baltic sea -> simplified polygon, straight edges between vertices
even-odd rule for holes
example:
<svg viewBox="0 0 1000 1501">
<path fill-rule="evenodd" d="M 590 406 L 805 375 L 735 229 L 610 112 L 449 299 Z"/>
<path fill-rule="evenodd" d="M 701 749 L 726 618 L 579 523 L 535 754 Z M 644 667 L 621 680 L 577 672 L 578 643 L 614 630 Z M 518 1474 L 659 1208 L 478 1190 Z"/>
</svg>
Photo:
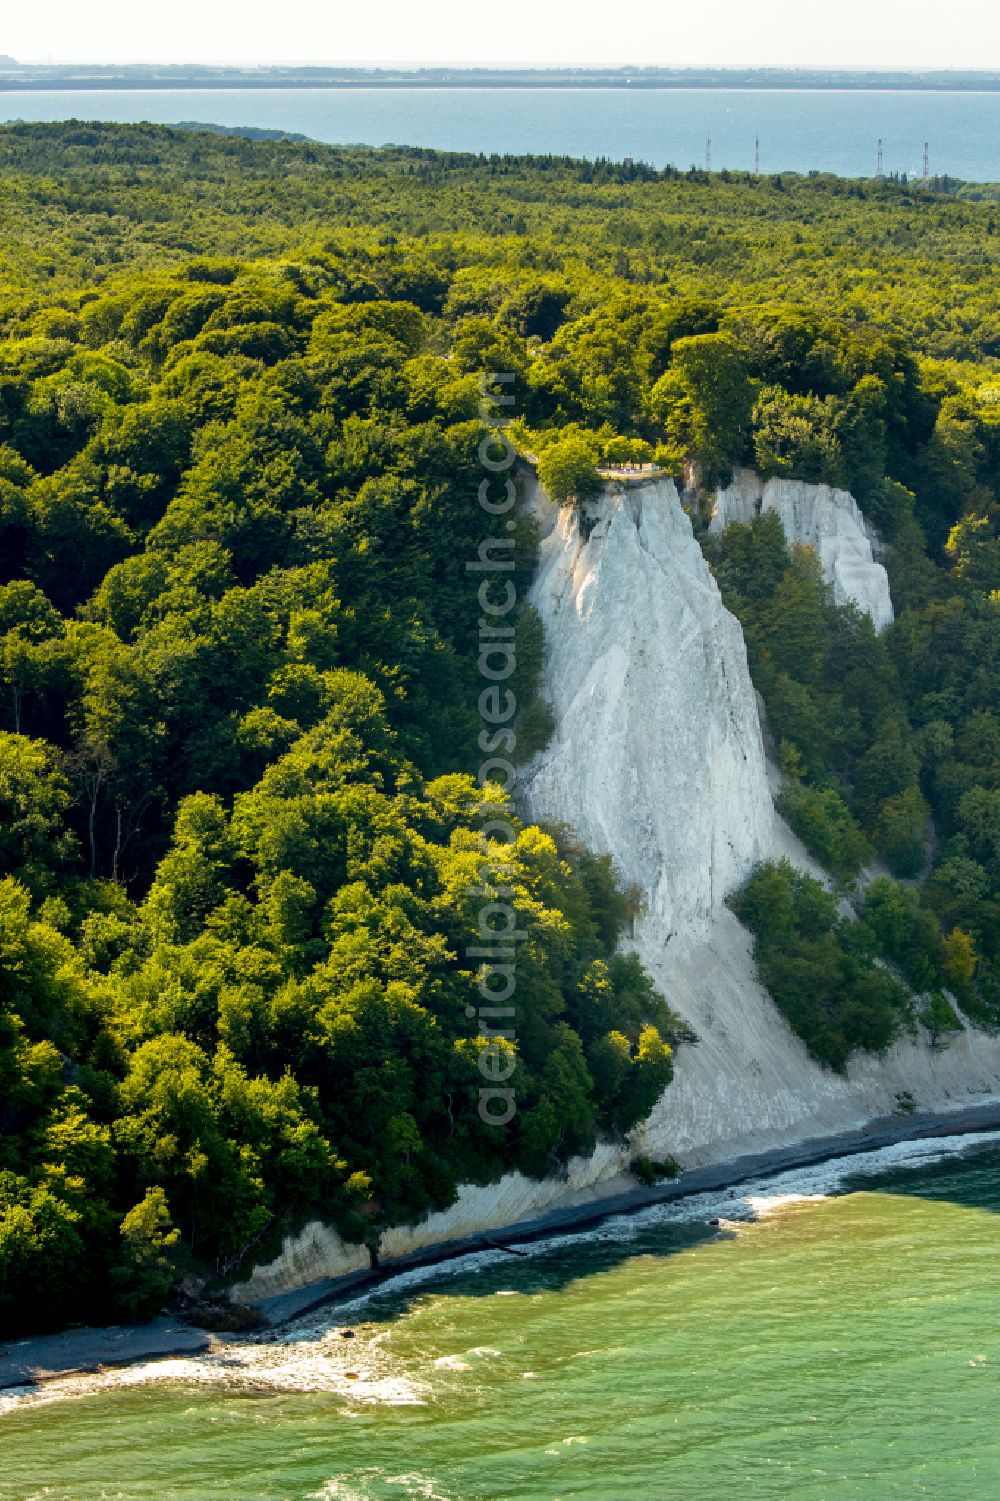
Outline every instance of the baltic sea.
<svg viewBox="0 0 1000 1501">
<path fill-rule="evenodd" d="M 0 121 L 72 119 L 172 123 L 197 121 L 222 125 L 276 128 L 330 143 L 394 144 L 486 153 L 549 153 L 587 158 L 633 159 L 659 166 L 705 166 L 709 136 L 714 169 L 751 170 L 758 136 L 762 171 L 831 172 L 846 176 L 871 176 L 876 170 L 878 139 L 883 139 L 885 171 L 922 175 L 924 142 L 929 144 L 930 172 L 973 181 L 1000 181 L 1000 92 L 749 90 L 508 89 L 509 88 L 357 89 L 108 90 L 0 92 Z"/>
</svg>

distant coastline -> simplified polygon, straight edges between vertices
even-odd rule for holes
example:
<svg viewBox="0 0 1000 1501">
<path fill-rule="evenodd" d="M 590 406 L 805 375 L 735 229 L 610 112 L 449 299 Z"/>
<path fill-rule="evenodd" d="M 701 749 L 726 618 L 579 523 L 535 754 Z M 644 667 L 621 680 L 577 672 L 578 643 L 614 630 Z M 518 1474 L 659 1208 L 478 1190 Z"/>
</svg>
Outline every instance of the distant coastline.
<svg viewBox="0 0 1000 1501">
<path fill-rule="evenodd" d="M 0 92 L 126 89 L 454 89 L 562 89 L 697 90 L 712 89 L 848 91 L 1000 92 L 1000 71 L 958 70 L 929 71 L 763 68 L 691 69 L 628 67 L 610 69 L 474 68 L 224 67 L 200 65 L 24 64 L 0 57 Z"/>
</svg>

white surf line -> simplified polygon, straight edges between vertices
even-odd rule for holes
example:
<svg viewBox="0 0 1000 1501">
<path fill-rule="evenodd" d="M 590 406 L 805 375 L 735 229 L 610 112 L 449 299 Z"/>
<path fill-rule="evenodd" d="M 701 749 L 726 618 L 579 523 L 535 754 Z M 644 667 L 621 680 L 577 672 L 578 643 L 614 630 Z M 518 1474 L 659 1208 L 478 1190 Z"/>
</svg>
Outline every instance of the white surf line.
<svg viewBox="0 0 1000 1501">
<path fill-rule="evenodd" d="M 507 1251 L 499 1248 L 468 1253 L 452 1260 L 407 1270 L 345 1302 L 328 1305 L 289 1323 L 278 1333 L 234 1342 L 203 1356 L 164 1358 L 106 1371 L 55 1378 L 35 1388 L 18 1387 L 0 1391 L 0 1415 L 22 1408 L 160 1382 L 278 1392 L 327 1392 L 364 1405 L 422 1405 L 431 1398 L 428 1386 L 393 1371 L 389 1351 L 382 1349 L 387 1329 L 358 1330 L 357 1324 L 375 1304 L 500 1265 L 512 1267 Z M 904 1139 L 864 1153 L 844 1154 L 818 1163 L 761 1175 L 727 1189 L 711 1190 L 608 1217 L 595 1226 L 522 1243 L 519 1247 L 531 1260 L 598 1241 L 626 1245 L 654 1227 L 723 1221 L 730 1224 L 750 1223 L 796 1202 L 824 1200 L 839 1193 L 848 1179 L 878 1176 L 891 1169 L 931 1164 L 1000 1142 L 1000 1129 L 966 1134 Z M 343 1340 L 339 1331 L 347 1325 L 355 1328 L 354 1340 Z"/>
</svg>

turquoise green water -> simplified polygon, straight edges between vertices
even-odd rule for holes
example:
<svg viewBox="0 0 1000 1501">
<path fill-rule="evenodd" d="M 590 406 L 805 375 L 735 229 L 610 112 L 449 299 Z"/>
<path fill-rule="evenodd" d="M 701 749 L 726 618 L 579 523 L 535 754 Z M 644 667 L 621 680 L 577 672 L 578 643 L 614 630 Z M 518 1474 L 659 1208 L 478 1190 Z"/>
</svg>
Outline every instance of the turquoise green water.
<svg viewBox="0 0 1000 1501">
<path fill-rule="evenodd" d="M 715 1229 L 697 1217 L 721 1212 L 708 1201 L 667 1219 L 661 1212 L 527 1259 L 483 1262 L 317 1321 L 286 1340 L 227 1350 L 224 1361 L 150 1367 L 127 1380 L 168 1376 L 137 1387 L 68 1386 L 44 1405 L 22 1405 L 0 1420 L 0 1496 L 6 1501 L 143 1501 L 225 1497 L 237 1501 L 425 1497 L 451 1501 L 707 1501 L 788 1497 L 798 1501 L 888 1501 L 897 1497 L 968 1501 L 1000 1496 L 1000 1148 L 995 1143 L 949 1159 L 847 1180 L 842 1172 L 756 1186 L 758 1221 Z M 785 1201 L 795 1188 L 838 1191 L 838 1197 Z M 343 1340 L 336 1327 L 354 1318 L 355 1339 Z"/>
</svg>

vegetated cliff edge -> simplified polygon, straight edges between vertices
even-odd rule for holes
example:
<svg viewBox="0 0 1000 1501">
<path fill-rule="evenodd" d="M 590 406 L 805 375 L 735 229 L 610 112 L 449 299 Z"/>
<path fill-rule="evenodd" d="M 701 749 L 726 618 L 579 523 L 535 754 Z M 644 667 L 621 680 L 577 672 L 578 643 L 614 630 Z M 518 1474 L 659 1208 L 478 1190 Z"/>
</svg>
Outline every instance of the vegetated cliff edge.
<svg viewBox="0 0 1000 1501">
<path fill-rule="evenodd" d="M 869 528 L 854 498 L 846 491 L 776 477 L 765 482 L 752 471 L 738 468 L 730 485 L 718 491 L 709 530 L 721 533 L 729 523 L 747 523 L 759 514 L 773 512 L 779 516 L 788 541 L 811 547 L 816 552 L 837 604 L 853 603 L 870 615 L 879 632 L 894 619 L 885 567 L 875 561 L 874 549 L 878 544 L 874 531 Z"/>
<path fill-rule="evenodd" d="M 905 1090 L 921 1110 L 959 1109 L 1000 1090 L 1000 1040 L 968 1028 L 942 1050 L 923 1037 L 902 1038 L 885 1057 L 858 1056 L 841 1076 L 815 1064 L 755 979 L 750 938 L 723 903 L 759 860 L 786 855 L 806 868 L 811 862 L 773 808 L 756 702 L 739 623 L 724 607 L 672 480 L 660 476 L 640 483 L 611 483 L 584 509 L 555 507 L 530 477 L 526 500 L 540 522 L 540 561 L 531 596 L 546 631 L 545 690 L 556 716 L 551 742 L 525 772 L 525 812 L 534 819 L 569 823 L 591 849 L 612 854 L 622 880 L 640 888 L 645 905 L 629 940 L 659 988 L 700 1039 L 679 1051 L 675 1079 L 627 1147 L 602 1142 L 592 1157 L 573 1160 L 565 1177 L 534 1182 L 514 1173 L 489 1187 L 464 1187 L 452 1208 L 382 1237 L 382 1261 L 443 1241 L 513 1223 L 555 1206 L 575 1204 L 613 1192 L 633 1152 L 676 1156 L 689 1167 L 853 1130 L 893 1110 Z M 790 540 L 814 546 L 839 600 L 853 600 L 882 626 L 891 618 L 888 584 L 855 501 L 843 492 L 787 481 L 762 482 L 745 470 L 717 497 L 714 526 L 777 509 Z M 368 1265 L 366 1248 L 347 1245 L 330 1228 L 312 1223 L 238 1290 L 240 1299 L 258 1298 Z"/>
</svg>

